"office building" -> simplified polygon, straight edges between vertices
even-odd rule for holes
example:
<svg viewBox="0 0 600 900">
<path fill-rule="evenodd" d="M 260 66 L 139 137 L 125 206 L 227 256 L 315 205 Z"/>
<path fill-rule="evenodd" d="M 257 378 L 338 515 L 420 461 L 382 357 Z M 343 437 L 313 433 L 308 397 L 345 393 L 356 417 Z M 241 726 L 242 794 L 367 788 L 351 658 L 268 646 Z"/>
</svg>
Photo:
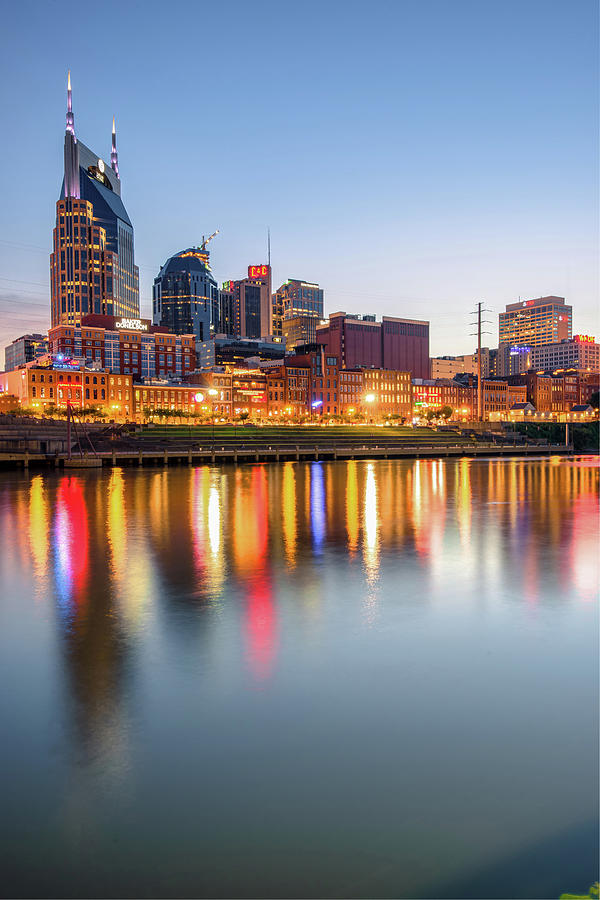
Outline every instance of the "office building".
<svg viewBox="0 0 600 900">
<path fill-rule="evenodd" d="M 264 340 L 258 339 L 247 339 L 218 335 L 209 341 L 201 342 L 196 346 L 197 362 L 197 368 L 201 370 L 211 369 L 215 366 L 243 366 L 246 360 L 283 360 L 285 353 L 285 343 L 283 339 Z"/>
<path fill-rule="evenodd" d="M 531 353 L 531 364 L 534 369 L 552 370 L 561 368 L 575 369 L 584 372 L 596 373 L 600 372 L 600 345 L 596 342 L 594 337 L 589 335 L 576 335 L 570 340 L 564 340 L 558 343 L 551 343 L 532 348 Z"/>
<path fill-rule="evenodd" d="M 27 334 L 16 339 L 9 345 L 5 349 L 5 371 L 9 371 L 25 365 L 26 363 L 38 358 L 48 352 L 48 341 L 47 336 L 40 334 Z"/>
<path fill-rule="evenodd" d="M 499 313 L 499 346 L 503 345 L 536 347 L 572 338 L 572 307 L 566 304 L 564 298 L 551 296 L 518 302 L 507 305 L 504 313 Z"/>
<path fill-rule="evenodd" d="M 170 257 L 160 270 L 153 283 L 153 323 L 167 329 L 173 334 L 188 335 L 193 334 L 198 342 L 209 340 L 211 336 L 219 331 L 221 324 L 221 315 L 219 289 L 210 268 L 207 246 L 204 240 L 201 246 L 186 249 Z"/>
<path fill-rule="evenodd" d="M 323 291 L 318 284 L 311 283 L 296 279 L 289 279 L 273 293 L 272 304 L 273 334 L 284 335 L 284 320 L 302 319 L 307 333 L 312 329 L 305 319 L 314 319 L 318 321 L 323 319 Z M 310 342 L 306 337 L 304 343 Z"/>
<path fill-rule="evenodd" d="M 317 326 L 317 342 L 323 346 L 327 355 L 339 357 L 341 368 L 371 367 L 411 373 L 412 378 L 429 378 L 429 321 L 384 317 L 378 323 L 373 315 L 354 315 L 338 312 L 330 315 L 327 324 Z"/>
<path fill-rule="evenodd" d="M 478 368 L 478 357 L 477 350 L 472 354 L 457 356 L 444 356 L 430 359 L 430 378 L 435 380 L 441 378 L 452 379 L 455 375 L 468 373 L 469 374 L 477 374 Z M 491 374 L 491 363 L 492 351 L 487 347 L 482 349 L 482 374 L 485 378 Z"/>
<path fill-rule="evenodd" d="M 249 339 L 267 338 L 272 335 L 271 268 L 268 264 L 248 266 L 248 275 L 244 279 L 224 281 L 222 289 L 222 314 L 223 324 L 222 333 Z"/>
<path fill-rule="evenodd" d="M 60 197 L 56 205 L 56 224 L 53 234 L 53 251 L 50 258 L 51 292 L 51 325 L 78 325 L 85 314 L 94 314 L 139 317 L 139 273 L 134 261 L 134 235 L 131 221 L 122 202 L 115 125 L 113 119 L 111 163 L 106 162 L 77 138 L 75 132 L 70 77 L 69 73 L 64 151 L 64 177 Z"/>
<path fill-rule="evenodd" d="M 518 374 L 526 372 L 531 366 L 532 350 L 531 346 L 521 346 L 503 345 L 501 344 L 498 350 L 496 369 L 496 375 L 500 377 L 504 377 Z"/>
<path fill-rule="evenodd" d="M 85 317 L 79 326 L 60 325 L 49 330 L 49 345 L 51 353 L 67 360 L 83 361 L 86 365 L 104 368 L 113 373 L 120 373 L 141 378 L 181 377 L 193 371 L 196 366 L 196 344 L 194 335 L 172 335 L 164 328 L 153 325 L 149 320 L 90 315 Z"/>
<path fill-rule="evenodd" d="M 323 320 L 311 315 L 299 315 L 282 320 L 282 332 L 286 342 L 286 349 L 293 350 L 297 347 L 316 343 L 316 329 L 318 324 L 323 324 Z"/>
</svg>

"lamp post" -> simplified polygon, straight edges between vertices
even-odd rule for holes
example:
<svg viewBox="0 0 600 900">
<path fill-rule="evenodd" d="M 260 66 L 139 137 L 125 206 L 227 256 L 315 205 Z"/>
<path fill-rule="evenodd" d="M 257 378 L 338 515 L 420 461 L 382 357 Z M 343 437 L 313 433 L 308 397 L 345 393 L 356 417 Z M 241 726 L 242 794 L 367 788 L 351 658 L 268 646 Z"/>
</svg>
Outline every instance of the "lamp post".
<svg viewBox="0 0 600 900">
<path fill-rule="evenodd" d="M 215 422 L 214 418 L 215 412 L 215 402 L 214 398 L 218 395 L 218 391 L 215 389 L 209 389 L 207 394 L 211 397 L 212 425 L 212 437 L 213 449 L 214 451 L 215 429 Z"/>
<path fill-rule="evenodd" d="M 367 404 L 372 405 L 376 399 L 375 394 L 371 393 L 364 395 L 364 400 Z"/>
</svg>

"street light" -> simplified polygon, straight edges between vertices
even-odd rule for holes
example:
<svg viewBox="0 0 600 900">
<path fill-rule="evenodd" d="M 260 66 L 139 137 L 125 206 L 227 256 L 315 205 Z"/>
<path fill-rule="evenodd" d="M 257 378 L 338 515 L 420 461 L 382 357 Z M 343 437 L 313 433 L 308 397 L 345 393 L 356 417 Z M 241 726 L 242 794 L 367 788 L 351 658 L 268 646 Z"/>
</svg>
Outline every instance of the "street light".
<svg viewBox="0 0 600 900">
<path fill-rule="evenodd" d="M 213 451 L 214 449 L 214 445 L 215 431 L 214 433 L 215 424 L 214 417 L 215 413 L 215 409 L 214 398 L 218 395 L 218 391 L 215 389 L 209 389 L 208 394 L 212 399 L 211 403 L 212 417 L 212 435 Z"/>
<path fill-rule="evenodd" d="M 364 400 L 369 404 L 371 404 L 375 401 L 376 397 L 374 393 L 369 393 L 364 396 Z"/>
</svg>

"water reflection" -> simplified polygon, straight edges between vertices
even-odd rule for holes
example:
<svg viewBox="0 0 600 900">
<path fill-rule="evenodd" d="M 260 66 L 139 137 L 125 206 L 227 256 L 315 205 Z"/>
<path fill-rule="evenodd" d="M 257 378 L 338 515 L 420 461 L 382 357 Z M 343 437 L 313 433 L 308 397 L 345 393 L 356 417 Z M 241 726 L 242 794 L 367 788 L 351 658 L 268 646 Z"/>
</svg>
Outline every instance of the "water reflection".
<svg viewBox="0 0 600 900">
<path fill-rule="evenodd" d="M 16 720 L 31 708 L 28 692 L 48 678 L 48 697 L 38 704 L 39 738 L 54 719 L 66 774 L 50 797 L 58 815 L 80 822 L 105 801 L 102 814 L 122 843 L 125 869 L 133 832 L 147 827 L 160 834 L 161 859 L 177 841 L 184 847 L 204 802 L 209 815 L 216 834 L 231 833 L 231 822 L 239 815 L 243 845 L 259 804 L 301 844 L 312 830 L 314 806 L 330 835 L 344 830 L 326 817 L 338 806 L 346 822 L 369 821 L 341 868 L 358 860 L 374 834 L 371 859 L 378 858 L 380 834 L 390 835 L 391 855 L 403 852 L 394 817 L 402 807 L 410 827 L 428 813 L 422 799 L 432 783 L 435 836 L 439 814 L 456 824 L 457 796 L 481 800 L 459 843 L 473 848 L 485 822 L 498 822 L 486 853 L 517 823 L 559 821 L 574 792 L 568 784 L 552 810 L 543 812 L 549 792 L 537 774 L 543 747 L 566 741 L 548 760 L 566 759 L 590 742 L 571 738 L 584 733 L 590 712 L 578 712 L 571 698 L 588 689 L 572 662 L 556 674 L 565 646 L 584 664 L 590 653 L 579 653 L 598 594 L 598 469 L 594 460 L 460 460 L 371 461 L 143 470 L 33 474 L 0 479 L 0 570 L 8 613 L 2 624 L 46 635 L 30 654 L 27 680 L 16 663 L 14 681 L 23 697 Z M 519 797 L 503 804 L 528 757 L 519 791 L 541 791 L 514 814 Z M 109 803 L 122 802 L 127 784 L 133 793 L 122 830 Z M 503 756 L 491 776 L 477 766 L 501 744 Z M 591 796 L 586 785 L 568 813 L 574 822 Z M 261 872 L 272 864 L 273 834 L 269 831 L 268 850 L 258 847 Z M 460 761 L 469 753 L 479 786 L 473 791 Z M 544 711 L 549 696 L 564 700 L 556 716 Z M 561 773 L 552 768 L 546 782 L 560 791 Z M 500 799 L 494 792 L 504 770 L 507 779 Z M 27 785 L 34 768 L 24 764 L 21 782 Z M 67 855 L 58 838 L 52 857 Z M 235 813 L 225 784 L 234 783 Z M 318 773 L 327 771 L 329 783 L 322 791 Z M 94 788 L 81 788 L 90 771 Z M 170 872 L 185 870 L 178 857 Z M 295 835 L 303 815 L 307 831 Z M 33 808 L 31 795 L 18 808 Z M 411 895 L 428 896 L 423 885 Z M 379 895 L 396 895 L 389 885 Z"/>
</svg>

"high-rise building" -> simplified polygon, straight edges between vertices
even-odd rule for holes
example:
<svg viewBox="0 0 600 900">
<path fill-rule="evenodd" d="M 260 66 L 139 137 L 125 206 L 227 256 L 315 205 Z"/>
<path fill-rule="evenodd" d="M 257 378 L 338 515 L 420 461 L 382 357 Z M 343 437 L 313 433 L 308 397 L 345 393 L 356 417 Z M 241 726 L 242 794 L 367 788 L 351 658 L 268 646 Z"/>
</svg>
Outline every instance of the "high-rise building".
<svg viewBox="0 0 600 900">
<path fill-rule="evenodd" d="M 111 159 L 110 165 L 80 141 L 75 135 L 70 76 L 69 72 L 64 150 L 64 179 L 56 209 L 56 224 L 53 235 L 53 251 L 50 258 L 51 280 L 51 324 L 77 325 L 86 314 L 98 314 L 139 317 L 139 271 L 134 262 L 134 237 L 132 224 L 121 199 L 121 183 L 119 173 L 115 123 L 113 118 Z"/>
<path fill-rule="evenodd" d="M 48 341 L 47 336 L 40 334 L 27 334 L 15 339 L 11 344 L 6 346 L 5 351 L 5 371 L 11 371 L 43 355 L 48 352 Z"/>
<path fill-rule="evenodd" d="M 232 296 L 231 307 L 234 321 L 232 331 L 222 331 L 238 337 L 255 339 L 260 338 L 266 338 L 273 334 L 273 325 L 271 299 L 271 266 L 266 264 L 248 266 L 248 276 L 243 279 L 226 281 L 223 285 L 223 299 L 222 303 L 223 317 L 227 326 L 229 321 L 228 312 L 230 305 L 229 296 Z"/>
<path fill-rule="evenodd" d="M 273 293 L 272 302 L 273 334 L 284 335 L 283 321 L 293 319 L 303 322 L 304 336 L 297 343 L 309 343 L 315 339 L 308 336 L 313 329 L 309 321 L 311 319 L 318 321 L 323 318 L 323 291 L 318 284 L 310 283 L 296 279 L 289 279 Z"/>
<path fill-rule="evenodd" d="M 311 315 L 299 315 L 289 318 L 283 319 L 282 327 L 283 335 L 286 341 L 286 346 L 288 350 L 294 350 L 296 347 L 316 343 L 316 330 L 318 324 L 323 324 L 323 320 Z"/>
<path fill-rule="evenodd" d="M 596 342 L 594 337 L 589 335 L 575 335 L 573 339 L 544 345 L 531 349 L 531 364 L 533 368 L 538 369 L 552 370 L 561 368 L 566 369 L 575 369 L 587 372 L 596 373 L 600 372 L 600 344 Z"/>
<path fill-rule="evenodd" d="M 167 328 L 174 334 L 194 334 L 197 341 L 205 341 L 220 330 L 220 320 L 221 316 L 218 286 L 209 266 L 209 253 L 206 249 L 206 240 L 201 246 L 184 250 L 169 258 L 160 270 L 153 283 L 153 323 Z"/>
<path fill-rule="evenodd" d="M 341 368 L 372 367 L 407 372 L 414 378 L 429 378 L 429 321 L 383 317 L 381 322 L 377 322 L 374 315 L 358 315 L 339 312 L 330 315 L 327 324 L 317 326 L 317 342 L 325 347 L 327 355 L 339 357 Z"/>
<path fill-rule="evenodd" d="M 548 296 L 507 305 L 504 313 L 499 313 L 499 345 L 538 347 L 542 345 L 559 342 L 572 337 L 572 306 L 566 305 L 564 297 Z"/>
</svg>

